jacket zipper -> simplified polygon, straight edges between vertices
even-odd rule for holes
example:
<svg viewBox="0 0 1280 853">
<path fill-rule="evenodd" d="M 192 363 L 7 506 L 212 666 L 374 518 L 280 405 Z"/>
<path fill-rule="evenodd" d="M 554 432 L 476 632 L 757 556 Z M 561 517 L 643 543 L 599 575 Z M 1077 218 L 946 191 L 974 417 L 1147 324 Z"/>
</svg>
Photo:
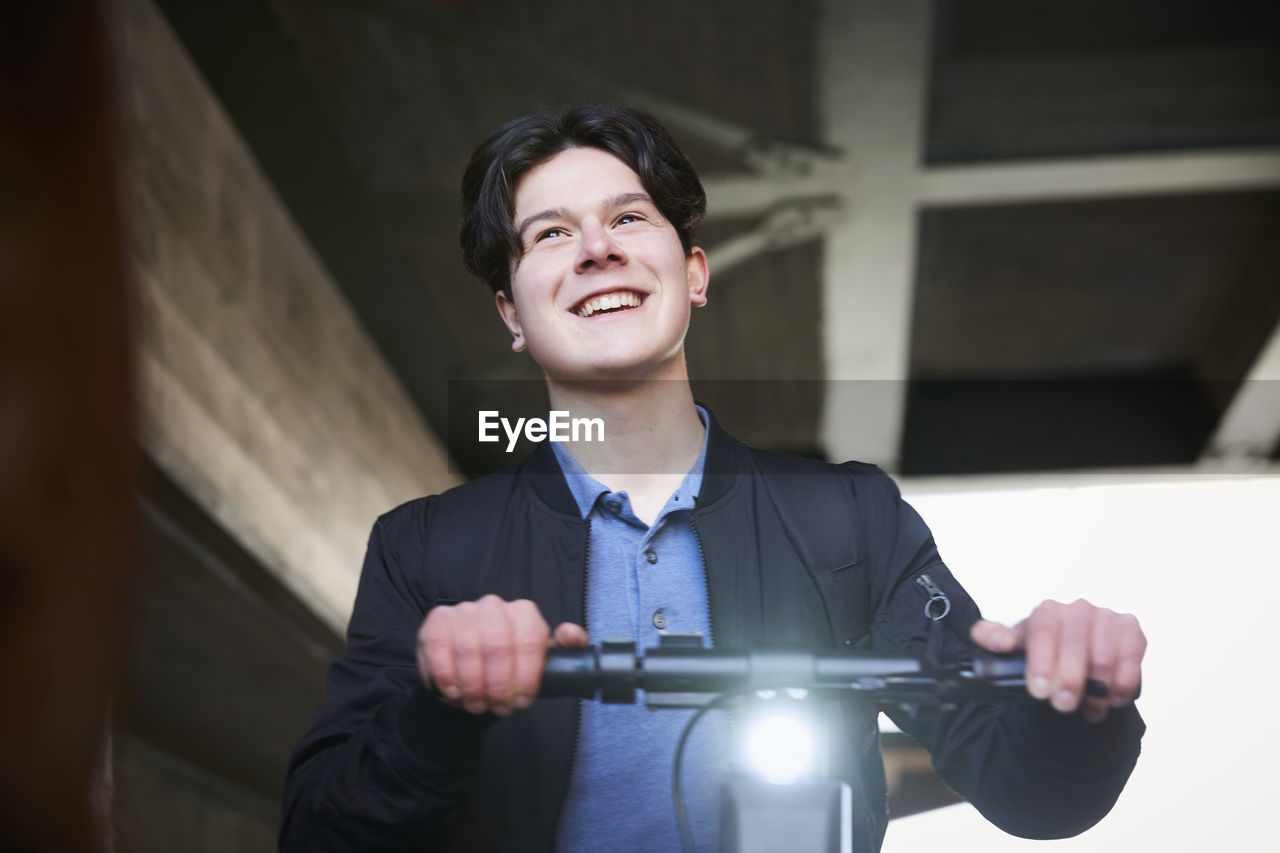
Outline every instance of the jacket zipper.
<svg viewBox="0 0 1280 853">
<path fill-rule="evenodd" d="M 578 746 L 580 741 L 582 721 L 582 703 L 589 700 L 577 699 L 574 703 L 573 733 L 570 744 L 568 767 L 564 780 L 555 819 L 553 823 L 553 833 L 549 849 L 554 853 L 558 841 L 566 802 L 572 779 Z M 585 629 L 587 624 L 588 584 L 590 559 L 591 522 L 589 518 L 585 520 L 586 532 L 584 543 L 584 560 L 582 580 L 582 625 Z"/>
<path fill-rule="evenodd" d="M 951 610 L 951 602 L 945 591 L 941 589 L 927 573 L 922 573 L 915 578 L 916 584 L 923 588 L 928 597 L 924 607 L 924 614 L 929 621 L 924 658 L 931 663 L 939 662 L 942 651 L 942 622 Z"/>
<path fill-rule="evenodd" d="M 689 516 L 689 523 L 694 536 L 703 570 L 704 590 L 707 603 L 707 623 L 708 629 L 707 648 L 715 648 L 715 633 L 713 621 L 714 608 L 712 606 L 709 573 L 702 540 L 692 511 Z"/>
<path fill-rule="evenodd" d="M 709 573 L 701 535 L 697 527 L 694 515 L 691 511 L 689 518 L 689 524 L 694 536 L 703 570 L 704 589 L 707 603 L 707 648 L 715 648 L 715 635 Z M 730 751 L 736 750 L 742 742 L 739 727 L 738 713 L 732 706 L 724 708 L 729 732 Z"/>
</svg>

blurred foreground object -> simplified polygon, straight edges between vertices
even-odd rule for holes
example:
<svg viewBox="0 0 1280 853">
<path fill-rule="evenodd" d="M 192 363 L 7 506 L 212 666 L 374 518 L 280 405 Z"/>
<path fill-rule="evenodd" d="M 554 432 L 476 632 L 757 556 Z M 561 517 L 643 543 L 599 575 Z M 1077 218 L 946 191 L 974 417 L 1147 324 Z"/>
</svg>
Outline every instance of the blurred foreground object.
<svg viewBox="0 0 1280 853">
<path fill-rule="evenodd" d="M 11 851 L 107 849 L 91 800 L 95 789 L 110 787 L 102 763 L 109 694 L 124 652 L 131 585 L 133 510 L 131 480 L 134 460 L 127 299 L 122 263 L 114 170 L 110 83 L 101 8 L 88 0 L 6 5 L 0 27 L 0 632 L 0 670 L 5 681 L 0 713 L 4 760 L 0 762 L 0 849 Z"/>
</svg>

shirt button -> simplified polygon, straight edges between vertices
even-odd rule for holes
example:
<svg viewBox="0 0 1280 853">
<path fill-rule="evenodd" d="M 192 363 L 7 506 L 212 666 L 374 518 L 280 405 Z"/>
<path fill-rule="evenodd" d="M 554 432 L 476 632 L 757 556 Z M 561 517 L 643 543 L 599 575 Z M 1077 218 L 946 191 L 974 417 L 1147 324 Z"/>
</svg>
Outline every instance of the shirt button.
<svg viewBox="0 0 1280 853">
<path fill-rule="evenodd" d="M 652 620 L 654 627 L 660 630 L 665 629 L 668 623 L 665 614 L 659 610 L 654 613 Z"/>
<path fill-rule="evenodd" d="M 648 549 L 643 553 L 648 563 L 652 564 L 656 564 L 658 561 L 658 556 L 653 549 Z"/>
<path fill-rule="evenodd" d="M 622 507 L 620 501 L 606 501 L 606 507 L 610 513 L 616 515 L 620 514 Z"/>
</svg>

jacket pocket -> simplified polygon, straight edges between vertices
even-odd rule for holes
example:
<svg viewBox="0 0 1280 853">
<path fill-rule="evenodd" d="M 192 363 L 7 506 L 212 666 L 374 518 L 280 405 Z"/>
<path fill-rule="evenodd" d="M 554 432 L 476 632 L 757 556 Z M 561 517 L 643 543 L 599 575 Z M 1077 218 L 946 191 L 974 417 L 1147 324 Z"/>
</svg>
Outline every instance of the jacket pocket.
<svg viewBox="0 0 1280 853">
<path fill-rule="evenodd" d="M 876 617 L 876 627 L 895 644 L 914 654 L 930 659 L 967 654 L 972 647 L 968 634 L 971 626 L 981 616 L 976 605 L 941 561 L 935 561 L 918 570 L 899 583 L 892 594 L 888 603 Z"/>
<path fill-rule="evenodd" d="M 833 627 L 837 647 L 852 648 L 861 645 L 869 634 L 870 618 L 870 593 L 867 582 L 865 564 L 857 561 L 840 564 L 819 574 L 823 579 L 823 593 L 832 603 L 830 609 L 834 623 Z"/>
</svg>

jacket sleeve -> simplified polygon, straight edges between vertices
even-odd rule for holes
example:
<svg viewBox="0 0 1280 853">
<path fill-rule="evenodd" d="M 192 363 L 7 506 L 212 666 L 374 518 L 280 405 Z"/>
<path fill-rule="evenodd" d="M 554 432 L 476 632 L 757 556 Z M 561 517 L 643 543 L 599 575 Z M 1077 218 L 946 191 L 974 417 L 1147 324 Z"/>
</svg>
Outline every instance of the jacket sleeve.
<svg viewBox="0 0 1280 853">
<path fill-rule="evenodd" d="M 948 711 L 925 707 L 884 709 L 895 723 L 929 750 L 935 768 L 946 783 L 971 802 L 989 821 L 1016 836 L 1040 839 L 1069 837 L 1083 832 L 1105 816 L 1116 801 L 1136 763 L 1145 726 L 1134 706 L 1113 710 L 1102 723 L 1088 724 L 1078 715 L 1063 715 L 1042 702 L 1007 702 L 988 705 L 963 705 Z M 978 607 L 947 569 L 923 520 L 900 496 L 895 484 L 878 469 L 864 466 L 856 479 L 859 505 L 866 523 L 865 539 L 873 604 L 872 636 L 875 645 L 923 655 L 927 649 L 946 655 L 964 654 L 973 648 L 968 630 L 980 616 Z M 935 623 L 925 611 L 931 592 L 919 579 L 924 576 L 945 594 L 951 605 L 947 615 Z"/>
<path fill-rule="evenodd" d="M 481 737 L 494 718 L 477 717 L 438 703 L 420 684 L 415 659 L 416 633 L 431 604 L 412 580 L 423 550 L 419 544 L 430 499 L 408 504 L 380 518 L 372 530 L 344 652 L 329 667 L 327 677 L 328 701 L 316 714 L 311 728 L 292 754 L 285 788 L 284 813 L 279 842 L 281 851 L 381 851 L 424 850 L 447 829 L 468 792 L 470 780 L 479 761 Z"/>
</svg>

